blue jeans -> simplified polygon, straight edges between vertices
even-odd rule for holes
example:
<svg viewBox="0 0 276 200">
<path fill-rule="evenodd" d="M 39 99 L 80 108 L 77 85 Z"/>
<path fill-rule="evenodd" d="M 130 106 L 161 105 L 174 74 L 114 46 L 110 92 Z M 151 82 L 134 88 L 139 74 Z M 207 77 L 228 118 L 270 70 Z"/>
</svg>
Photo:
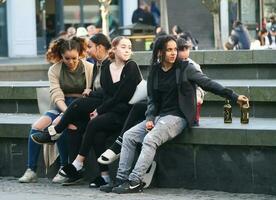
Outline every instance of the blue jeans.
<svg viewBox="0 0 276 200">
<path fill-rule="evenodd" d="M 142 179 L 153 160 L 156 152 L 157 147 L 169 140 L 173 139 L 175 137 L 180 134 L 187 125 L 187 121 L 183 118 L 171 115 L 163 116 L 162 117 L 158 116 L 155 119 L 155 127 L 149 132 L 146 131 L 146 121 L 141 122 L 124 133 L 118 171 L 116 178 L 123 180 L 129 180 L 133 181 L 138 182 L 142 181 Z M 131 172 L 132 162 L 133 164 L 137 143 L 142 143 L 142 149 L 134 168 Z"/>
<path fill-rule="evenodd" d="M 31 135 L 39 131 L 32 128 L 29 135 L 28 142 L 28 162 L 27 167 L 34 171 L 38 170 L 37 169 L 37 165 L 38 159 L 41 149 L 41 145 L 40 145 L 36 143 L 31 139 Z M 68 153 L 67 138 L 67 134 L 61 134 L 61 136 L 57 141 L 57 146 L 59 151 L 60 161 L 60 166 L 64 166 L 69 163 L 68 162 Z M 50 117 L 52 121 L 56 119 L 59 115 L 62 112 L 57 108 L 53 109 L 55 110 L 50 110 L 45 113 L 44 116 L 46 116 Z M 69 97 L 65 97 L 65 102 L 67 106 L 72 103 L 72 101 L 76 98 Z M 47 129 L 48 127 L 44 128 Z"/>
</svg>

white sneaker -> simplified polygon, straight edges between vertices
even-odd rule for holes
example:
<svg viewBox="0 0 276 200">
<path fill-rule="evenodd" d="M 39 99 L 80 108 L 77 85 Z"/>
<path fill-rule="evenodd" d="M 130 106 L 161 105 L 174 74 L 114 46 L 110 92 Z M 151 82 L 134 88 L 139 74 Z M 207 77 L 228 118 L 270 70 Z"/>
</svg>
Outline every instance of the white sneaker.
<svg viewBox="0 0 276 200">
<path fill-rule="evenodd" d="M 59 171 L 54 178 L 52 180 L 53 183 L 64 183 L 67 179 L 68 181 L 68 178 L 63 176 L 59 174 Z"/>
<path fill-rule="evenodd" d="M 37 174 L 29 168 L 25 171 L 25 172 L 23 176 L 17 180 L 21 183 L 32 183 L 37 182 Z"/>
</svg>

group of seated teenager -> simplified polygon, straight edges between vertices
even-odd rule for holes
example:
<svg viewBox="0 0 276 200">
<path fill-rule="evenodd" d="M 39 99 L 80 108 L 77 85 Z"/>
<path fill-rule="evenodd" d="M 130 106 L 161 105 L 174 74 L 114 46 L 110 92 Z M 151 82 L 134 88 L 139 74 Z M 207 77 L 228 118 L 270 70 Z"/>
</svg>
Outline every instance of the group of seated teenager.
<svg viewBox="0 0 276 200">
<path fill-rule="evenodd" d="M 84 177 L 84 162 L 93 147 L 98 165 L 91 167 L 100 168 L 100 174 L 89 183 L 89 187 L 98 188 L 103 192 L 126 193 L 140 192 L 150 184 L 156 165 L 154 161 L 157 147 L 174 138 L 182 132 L 184 128 L 199 125 L 199 111 L 203 101 L 204 91 L 208 91 L 243 105 L 249 101 L 245 95 L 238 95 L 231 90 L 210 79 L 201 71 L 200 66 L 189 58 L 189 52 L 191 45 L 190 41 L 169 35 L 161 36 L 154 42 L 149 74 L 147 78 L 147 99 L 133 104 L 129 103 L 143 77 L 136 62 L 131 59 L 132 51 L 132 43 L 127 37 L 119 36 L 110 41 L 103 33 L 98 33 L 93 36 L 88 41 L 82 38 L 58 39 L 52 42 L 46 54 L 47 59 L 54 64 L 50 68 L 48 74 L 50 85 L 50 95 L 54 107 L 34 123 L 30 132 L 28 147 L 28 168 L 19 181 L 23 183 L 36 182 L 37 178 L 36 170 L 41 144 L 57 144 L 60 158 L 60 169 L 52 181 L 64 185 L 71 185 L 79 183 Z M 119 163 L 116 178 L 112 181 L 109 175 L 108 165 L 119 158 Z M 107 138 L 116 138 L 113 145 L 106 149 Z M 136 146 L 141 143 L 141 151 L 135 164 Z M 95 61 L 94 65 L 86 61 L 87 54 Z"/>
</svg>

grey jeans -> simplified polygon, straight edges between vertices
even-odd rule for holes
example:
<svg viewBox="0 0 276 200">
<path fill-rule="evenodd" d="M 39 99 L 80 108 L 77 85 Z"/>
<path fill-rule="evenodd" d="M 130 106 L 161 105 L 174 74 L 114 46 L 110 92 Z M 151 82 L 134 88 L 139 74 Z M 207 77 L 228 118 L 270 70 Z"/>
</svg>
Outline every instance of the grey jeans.
<svg viewBox="0 0 276 200">
<path fill-rule="evenodd" d="M 116 178 L 124 180 L 129 180 L 138 182 L 142 181 L 144 175 L 151 164 L 154 158 L 156 151 L 157 147 L 169 140 L 173 139 L 175 137 L 181 133 L 183 129 L 187 126 L 187 121 L 183 118 L 171 115 L 165 116 L 157 116 L 154 121 L 155 127 L 149 132 L 146 131 L 146 121 L 141 122 L 124 133 L 119 165 Z M 130 174 L 130 172 L 134 158 L 136 149 L 137 143 L 142 143 L 142 149 L 134 168 Z"/>
</svg>

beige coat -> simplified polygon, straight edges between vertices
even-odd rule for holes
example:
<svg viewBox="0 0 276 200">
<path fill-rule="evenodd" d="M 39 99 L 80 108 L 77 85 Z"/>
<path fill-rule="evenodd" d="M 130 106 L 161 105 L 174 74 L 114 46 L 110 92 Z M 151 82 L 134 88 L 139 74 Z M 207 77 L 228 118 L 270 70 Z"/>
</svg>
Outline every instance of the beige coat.
<svg viewBox="0 0 276 200">
<path fill-rule="evenodd" d="M 51 66 L 48 71 L 48 76 L 50 84 L 50 95 L 52 103 L 56 104 L 57 101 L 62 100 L 64 101 L 65 100 L 65 96 L 63 92 L 60 87 L 60 83 L 59 81 L 61 68 L 62 66 L 62 61 Z M 92 81 L 92 79 L 93 69 L 94 65 L 84 60 L 81 60 L 82 63 L 83 61 L 85 71 L 86 83 L 86 89 L 90 89 Z"/>
</svg>

